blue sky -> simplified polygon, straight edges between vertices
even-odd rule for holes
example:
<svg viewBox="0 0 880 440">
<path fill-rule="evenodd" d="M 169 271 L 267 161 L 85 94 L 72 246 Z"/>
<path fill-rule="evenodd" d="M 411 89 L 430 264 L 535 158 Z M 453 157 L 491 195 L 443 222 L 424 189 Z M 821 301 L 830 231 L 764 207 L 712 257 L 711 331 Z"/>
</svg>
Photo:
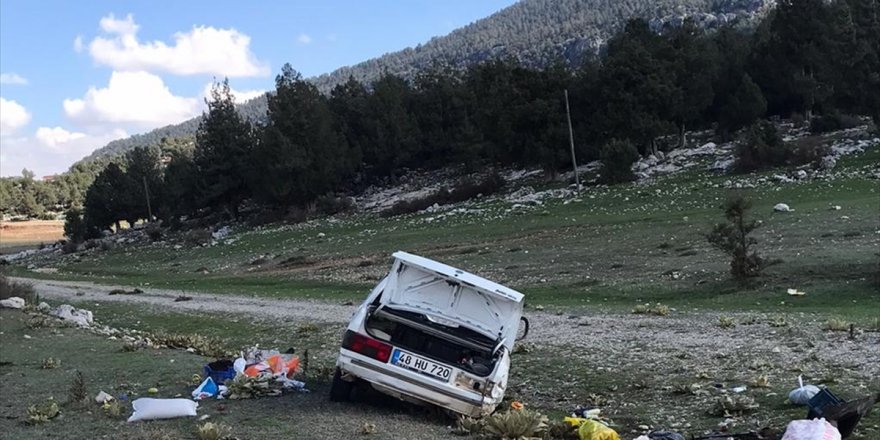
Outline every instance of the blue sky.
<svg viewBox="0 0 880 440">
<path fill-rule="evenodd" d="M 286 61 L 308 77 L 421 43 L 509 6 L 515 0 L 383 0 L 365 1 L 321 0 L 272 2 L 192 1 L 81 1 L 3 0 L 0 6 L 0 176 L 19 175 L 24 166 L 41 176 L 65 171 L 70 164 L 111 140 L 187 119 L 202 112 L 204 93 L 212 78 L 228 76 L 238 98 L 245 99 L 272 88 L 274 76 Z"/>
</svg>

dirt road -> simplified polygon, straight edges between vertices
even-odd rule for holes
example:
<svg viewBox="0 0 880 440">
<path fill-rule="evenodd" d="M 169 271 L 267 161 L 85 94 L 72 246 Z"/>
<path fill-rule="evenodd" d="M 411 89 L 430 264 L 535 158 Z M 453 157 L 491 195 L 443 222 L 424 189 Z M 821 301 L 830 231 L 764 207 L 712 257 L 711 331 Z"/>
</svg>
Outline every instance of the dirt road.
<svg viewBox="0 0 880 440">
<path fill-rule="evenodd" d="M 667 370 L 681 367 L 687 359 L 676 359 L 675 354 L 686 353 L 688 357 L 702 358 L 702 365 L 707 368 L 715 367 L 748 366 L 748 362 L 757 358 L 786 368 L 803 367 L 803 362 L 827 360 L 834 365 L 843 365 L 872 377 L 880 377 L 880 352 L 877 348 L 879 333 L 865 333 L 850 341 L 844 332 L 822 332 L 820 321 L 805 315 L 728 314 L 736 324 L 733 328 L 723 328 L 718 324 L 720 314 L 701 312 L 675 312 L 665 317 L 599 313 L 588 310 L 577 310 L 569 313 L 527 311 L 526 316 L 531 320 L 531 330 L 527 340 L 536 346 L 577 347 L 573 353 L 603 354 L 610 368 L 629 362 L 638 362 L 646 366 Z M 255 316 L 265 319 L 279 318 L 289 321 L 345 324 L 357 307 L 312 300 L 286 300 L 144 288 L 142 293 L 130 295 L 109 295 L 112 289 L 132 290 L 128 287 L 100 285 L 88 282 L 15 279 L 32 283 L 41 297 L 59 300 L 118 302 L 155 306 L 186 312 L 219 312 Z M 179 302 L 173 300 L 180 295 L 190 296 L 191 300 Z M 778 323 L 780 318 L 786 322 L 782 327 Z"/>
</svg>

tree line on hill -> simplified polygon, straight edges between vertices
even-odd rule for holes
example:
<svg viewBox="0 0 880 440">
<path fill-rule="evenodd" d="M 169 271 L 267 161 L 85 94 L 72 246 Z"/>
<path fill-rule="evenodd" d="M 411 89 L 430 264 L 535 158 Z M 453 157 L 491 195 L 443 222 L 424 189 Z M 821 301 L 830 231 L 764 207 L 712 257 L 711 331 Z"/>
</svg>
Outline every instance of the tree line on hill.
<svg viewBox="0 0 880 440">
<path fill-rule="evenodd" d="M 543 168 L 551 172 L 571 166 L 563 90 L 569 90 L 578 159 L 584 162 L 600 158 L 607 165 L 602 174 L 610 182 L 630 179 L 629 166 L 640 155 L 675 146 L 657 140 L 671 138 L 683 143 L 686 130 L 712 128 L 725 139 L 770 114 L 821 120 L 826 127 L 842 123 L 842 114 L 868 114 L 880 121 L 880 59 L 880 7 L 876 0 L 783 0 L 753 33 L 727 26 L 709 33 L 688 22 L 658 34 L 644 20 L 633 20 L 609 42 L 606 55 L 570 70 L 562 62 L 543 69 L 530 69 L 510 60 L 491 60 L 460 71 L 436 67 L 419 73 L 412 82 L 388 73 L 369 85 L 352 79 L 335 87 L 327 97 L 286 64 L 276 79 L 276 91 L 269 95 L 267 116 L 256 124 L 236 113 L 227 82 L 215 84 L 207 113 L 201 120 L 193 148 L 180 151 L 167 167 L 143 165 L 157 155 L 155 147 L 133 152 L 102 170 L 84 197 L 84 224 L 93 235 L 118 221 L 146 219 L 147 198 L 155 216 L 171 221 L 182 216 L 217 214 L 237 217 L 243 201 L 267 211 L 310 208 L 328 194 L 356 190 L 371 183 L 396 179 L 409 168 L 433 169 L 460 163 L 472 170 L 485 166 L 508 165 Z"/>
</svg>

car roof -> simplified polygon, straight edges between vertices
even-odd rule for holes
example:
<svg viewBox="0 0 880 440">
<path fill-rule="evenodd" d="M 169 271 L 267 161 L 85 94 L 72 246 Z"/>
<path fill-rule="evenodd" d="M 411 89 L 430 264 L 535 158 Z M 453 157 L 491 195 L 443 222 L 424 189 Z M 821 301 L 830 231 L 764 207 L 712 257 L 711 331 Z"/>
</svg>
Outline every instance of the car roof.
<svg viewBox="0 0 880 440">
<path fill-rule="evenodd" d="M 477 288 L 482 291 L 492 294 L 500 296 L 515 302 L 521 302 L 524 296 L 522 293 L 481 277 L 436 261 L 402 251 L 397 251 L 392 256 L 397 260 L 399 260 L 410 266 L 415 266 L 425 270 L 432 271 L 447 278 L 455 279 Z"/>
</svg>

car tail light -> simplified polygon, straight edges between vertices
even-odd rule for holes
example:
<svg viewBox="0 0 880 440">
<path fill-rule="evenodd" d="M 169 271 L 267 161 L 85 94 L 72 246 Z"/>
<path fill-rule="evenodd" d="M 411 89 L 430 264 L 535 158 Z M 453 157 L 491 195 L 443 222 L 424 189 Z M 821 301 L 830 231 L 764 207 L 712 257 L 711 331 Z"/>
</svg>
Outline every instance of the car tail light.
<svg viewBox="0 0 880 440">
<path fill-rule="evenodd" d="M 387 362 L 391 354 L 392 346 L 364 335 L 348 330 L 343 338 L 342 347 L 346 349 L 350 350 L 383 362 Z"/>
</svg>

